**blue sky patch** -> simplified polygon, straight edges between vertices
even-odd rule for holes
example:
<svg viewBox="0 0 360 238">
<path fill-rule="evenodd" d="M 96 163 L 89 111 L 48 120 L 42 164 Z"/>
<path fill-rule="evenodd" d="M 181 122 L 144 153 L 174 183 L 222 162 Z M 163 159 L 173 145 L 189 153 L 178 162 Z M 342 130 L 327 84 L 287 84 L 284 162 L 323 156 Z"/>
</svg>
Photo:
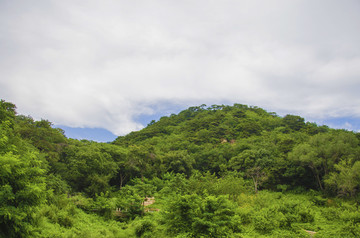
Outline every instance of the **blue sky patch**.
<svg viewBox="0 0 360 238">
<path fill-rule="evenodd" d="M 75 128 L 66 126 L 58 125 L 60 126 L 55 126 L 62 129 L 66 132 L 65 133 L 66 137 L 80 140 L 82 139 L 91 140 L 99 142 L 111 142 L 113 141 L 118 137 L 106 129 L 98 128 Z"/>
</svg>

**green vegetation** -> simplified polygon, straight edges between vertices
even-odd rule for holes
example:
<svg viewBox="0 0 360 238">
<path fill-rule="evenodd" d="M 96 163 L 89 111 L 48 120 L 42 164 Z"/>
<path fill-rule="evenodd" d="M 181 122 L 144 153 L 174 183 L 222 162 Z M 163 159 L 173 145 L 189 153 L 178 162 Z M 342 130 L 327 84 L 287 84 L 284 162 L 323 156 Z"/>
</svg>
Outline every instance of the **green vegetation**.
<svg viewBox="0 0 360 238">
<path fill-rule="evenodd" d="M 111 143 L 100 143 L 84 140 L 80 141 L 66 138 L 62 130 L 54 128 L 47 120 L 35 121 L 30 117 L 17 115 L 14 104 L 0 100 L 0 237 L 213 237 L 310 237 L 310 231 L 314 231 L 313 237 L 357 237 L 360 232 L 360 134 L 343 130 L 337 130 L 307 122 L 302 117 L 291 115 L 281 117 L 260 108 L 237 104 L 230 106 L 219 105 L 192 107 L 179 113 L 153 121 L 144 129 L 118 138 Z M 154 198 L 155 204 L 144 204 L 145 198 Z"/>
</svg>

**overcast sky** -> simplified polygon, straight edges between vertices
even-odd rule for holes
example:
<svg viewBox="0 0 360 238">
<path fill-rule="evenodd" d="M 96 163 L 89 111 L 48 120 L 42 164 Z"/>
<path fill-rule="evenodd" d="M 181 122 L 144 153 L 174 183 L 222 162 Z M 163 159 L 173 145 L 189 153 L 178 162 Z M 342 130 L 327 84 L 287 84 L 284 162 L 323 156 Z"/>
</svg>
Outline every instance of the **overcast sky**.
<svg viewBox="0 0 360 238">
<path fill-rule="evenodd" d="M 115 0 L 82 1 L 78 0 L 38 0 L 34 1 L 0 0 L 0 98 L 16 103 L 19 113 L 49 120 L 55 124 L 71 127 L 104 128 L 119 136 L 144 127 L 144 119 L 201 104 L 229 104 L 238 103 L 258 106 L 281 115 L 289 113 L 302 116 L 307 120 L 319 122 L 331 121 L 352 130 L 360 130 L 360 0 L 262 0 L 216 0 L 135 0 L 131 1 Z"/>
</svg>

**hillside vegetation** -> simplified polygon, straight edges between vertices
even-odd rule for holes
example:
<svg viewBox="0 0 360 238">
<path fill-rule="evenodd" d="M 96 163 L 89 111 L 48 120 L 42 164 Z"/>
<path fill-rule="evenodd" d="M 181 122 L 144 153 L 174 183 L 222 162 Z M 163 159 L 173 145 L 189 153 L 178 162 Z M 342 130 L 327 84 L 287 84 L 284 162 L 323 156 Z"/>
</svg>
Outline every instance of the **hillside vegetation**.
<svg viewBox="0 0 360 238">
<path fill-rule="evenodd" d="M 310 237 L 311 230 L 313 237 L 357 237 L 360 232 L 360 134 L 344 130 L 337 130 L 307 122 L 301 116 L 289 115 L 282 117 L 259 108 L 238 104 L 232 106 L 220 105 L 191 107 L 179 113 L 150 122 L 146 128 L 120 137 L 110 143 L 98 143 L 94 141 L 67 139 L 61 129 L 53 128 L 52 123 L 46 120 L 36 121 L 29 116 L 17 115 L 15 104 L 0 100 L 0 237 L 245 237 Z M 144 202 L 148 197 L 156 202 L 146 207 Z"/>
</svg>

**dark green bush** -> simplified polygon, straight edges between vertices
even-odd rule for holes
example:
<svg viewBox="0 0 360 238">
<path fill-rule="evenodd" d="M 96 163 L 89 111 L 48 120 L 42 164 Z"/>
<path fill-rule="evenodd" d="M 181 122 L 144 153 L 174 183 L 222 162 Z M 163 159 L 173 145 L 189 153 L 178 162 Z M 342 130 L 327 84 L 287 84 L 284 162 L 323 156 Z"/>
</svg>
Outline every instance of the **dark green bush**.
<svg viewBox="0 0 360 238">
<path fill-rule="evenodd" d="M 136 237 L 142 237 L 145 233 L 149 233 L 155 230 L 155 226 L 154 222 L 147 220 L 145 220 L 143 221 L 135 227 L 135 233 Z"/>
</svg>

